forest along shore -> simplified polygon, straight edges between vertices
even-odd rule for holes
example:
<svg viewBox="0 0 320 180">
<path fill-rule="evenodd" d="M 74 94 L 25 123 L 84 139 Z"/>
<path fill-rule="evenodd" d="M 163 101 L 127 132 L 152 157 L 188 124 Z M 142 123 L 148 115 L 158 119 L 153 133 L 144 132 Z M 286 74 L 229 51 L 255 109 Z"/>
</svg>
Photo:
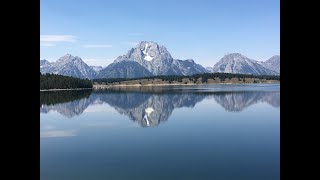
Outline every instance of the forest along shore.
<svg viewBox="0 0 320 180">
<path fill-rule="evenodd" d="M 271 80 L 255 78 L 233 78 L 219 79 L 221 78 L 208 79 L 205 81 L 202 80 L 202 78 L 194 79 L 192 80 L 188 78 L 183 78 L 182 80 L 178 81 L 171 81 L 159 79 L 145 79 L 131 80 L 116 82 L 109 83 L 101 82 L 103 83 L 94 82 L 93 87 L 95 89 L 100 89 L 109 88 L 117 86 L 126 86 L 130 87 L 145 86 L 167 86 L 180 85 L 184 86 L 193 85 L 197 85 L 218 84 L 242 84 L 263 83 L 280 83 L 280 81 L 278 80 Z"/>
<path fill-rule="evenodd" d="M 41 74 L 41 71 L 40 74 L 40 91 L 53 91 L 72 90 L 79 90 L 92 89 L 93 87 L 92 81 L 88 79 L 83 79 L 72 77 L 54 74 L 48 74 L 50 73 L 45 74 Z"/>
</svg>

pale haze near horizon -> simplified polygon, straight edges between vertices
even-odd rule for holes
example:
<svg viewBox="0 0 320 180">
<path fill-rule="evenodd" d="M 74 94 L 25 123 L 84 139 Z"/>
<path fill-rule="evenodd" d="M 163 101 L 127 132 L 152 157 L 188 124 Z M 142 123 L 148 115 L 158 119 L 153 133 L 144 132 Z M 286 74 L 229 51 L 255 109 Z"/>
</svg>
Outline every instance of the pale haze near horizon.
<svg viewBox="0 0 320 180">
<path fill-rule="evenodd" d="M 212 66 L 226 54 L 237 52 L 257 61 L 264 61 L 275 55 L 280 55 L 280 0 L 218 0 L 214 1 L 206 0 L 191 0 L 187 1 L 173 0 L 164 0 L 160 1 L 154 0 L 111 0 L 107 1 L 97 0 L 88 1 L 64 0 L 51 1 L 47 0 L 41 0 L 40 5 L 40 59 L 46 59 L 50 61 L 55 61 L 63 55 L 68 54 L 81 57 L 88 65 L 97 65 L 106 66 L 111 63 L 119 56 L 125 54 L 140 41 L 153 41 L 166 47 L 174 59 L 194 59 L 196 63 L 206 66 Z"/>
</svg>

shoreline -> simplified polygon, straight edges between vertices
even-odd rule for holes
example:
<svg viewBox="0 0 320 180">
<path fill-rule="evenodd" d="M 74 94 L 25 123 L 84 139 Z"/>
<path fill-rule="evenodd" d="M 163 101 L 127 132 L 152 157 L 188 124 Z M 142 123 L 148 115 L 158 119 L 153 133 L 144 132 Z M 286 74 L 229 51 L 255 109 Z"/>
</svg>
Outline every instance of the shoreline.
<svg viewBox="0 0 320 180">
<path fill-rule="evenodd" d="M 93 85 L 93 87 L 91 88 L 84 88 L 66 89 L 43 89 L 41 90 L 40 88 L 40 92 L 55 91 L 69 91 L 80 90 L 84 90 L 105 89 L 115 87 L 152 87 L 171 86 L 186 86 L 203 85 L 220 84 L 224 84 L 233 85 L 237 84 L 241 85 L 246 84 L 280 84 L 280 82 L 274 82 L 256 83 L 233 83 L 230 82 L 226 83 L 215 83 L 197 84 L 159 84 L 124 84 L 106 85 Z"/>
<path fill-rule="evenodd" d="M 76 90 L 87 90 L 91 89 L 91 90 L 95 88 L 75 88 L 73 89 L 49 89 L 41 90 L 40 88 L 40 92 L 43 91 L 41 92 L 46 91 L 61 91 Z"/>
<path fill-rule="evenodd" d="M 198 84 L 142 84 L 124 84 L 106 85 L 93 85 L 93 89 L 111 88 L 114 87 L 151 87 L 168 86 L 186 86 L 203 85 L 220 84 L 230 84 L 228 85 L 234 84 L 232 85 L 237 84 L 241 85 L 246 84 L 280 84 L 280 82 L 268 82 L 264 83 L 216 83 Z"/>
</svg>

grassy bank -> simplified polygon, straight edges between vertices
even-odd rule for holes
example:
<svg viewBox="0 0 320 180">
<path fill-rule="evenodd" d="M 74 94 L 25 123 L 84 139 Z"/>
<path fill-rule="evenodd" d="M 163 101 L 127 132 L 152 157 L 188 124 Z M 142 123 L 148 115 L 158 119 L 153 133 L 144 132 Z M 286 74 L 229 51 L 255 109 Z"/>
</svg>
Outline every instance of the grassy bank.
<svg viewBox="0 0 320 180">
<path fill-rule="evenodd" d="M 225 79 L 223 80 L 219 78 L 212 79 L 210 78 L 205 82 L 200 78 L 199 78 L 195 80 L 191 80 L 187 78 L 183 78 L 181 81 L 171 81 L 159 79 L 146 79 L 130 80 L 117 82 L 107 83 L 94 83 L 93 88 L 96 89 L 113 87 L 118 86 L 126 86 L 130 87 L 141 86 L 174 86 L 179 85 L 183 86 L 194 85 L 217 84 L 244 84 L 265 83 L 280 83 L 280 81 L 279 80 L 275 80 L 255 78 L 235 78 Z"/>
</svg>

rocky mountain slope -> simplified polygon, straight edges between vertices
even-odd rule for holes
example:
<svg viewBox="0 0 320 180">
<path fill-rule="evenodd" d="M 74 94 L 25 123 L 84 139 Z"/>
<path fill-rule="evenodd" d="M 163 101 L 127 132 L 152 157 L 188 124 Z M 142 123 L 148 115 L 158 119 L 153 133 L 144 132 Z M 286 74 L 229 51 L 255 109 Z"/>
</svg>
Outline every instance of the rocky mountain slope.
<svg viewBox="0 0 320 180">
<path fill-rule="evenodd" d="M 76 56 L 73 56 L 69 54 L 66 54 L 66 55 L 60 58 L 55 62 L 50 63 L 45 60 L 40 61 L 40 72 L 45 74 L 46 73 L 51 73 L 81 78 L 85 78 L 92 79 L 96 77 L 97 73 L 83 61 L 80 57 Z"/>
<path fill-rule="evenodd" d="M 185 60 L 173 59 L 171 55 L 166 48 L 166 47 L 158 45 L 157 43 L 150 41 L 142 41 L 134 48 L 130 49 L 126 55 L 120 56 L 113 62 L 116 63 L 123 61 L 134 61 L 138 63 L 142 66 L 146 68 L 149 72 L 156 76 L 157 75 L 189 75 L 203 73 L 207 72 L 205 68 L 200 65 L 195 63 L 192 59 Z"/>
<path fill-rule="evenodd" d="M 108 66 L 100 71 L 96 78 L 134 78 L 143 77 L 152 76 L 152 73 L 148 71 L 145 67 L 134 61 L 130 61 L 124 60 L 122 61 L 113 63 Z"/>
<path fill-rule="evenodd" d="M 266 68 L 274 71 L 280 74 L 280 56 L 278 55 L 274 55 L 276 56 L 273 56 L 269 59 L 263 62 L 260 62 L 261 65 Z"/>
<path fill-rule="evenodd" d="M 232 73 L 243 74 L 264 75 L 278 75 L 278 73 L 272 70 L 268 69 L 264 67 L 257 61 L 250 59 L 245 56 L 238 53 L 232 53 L 225 55 L 220 61 L 215 64 L 213 68 L 213 72 Z"/>
<path fill-rule="evenodd" d="M 91 68 L 98 74 L 100 70 L 104 69 L 103 68 L 102 66 L 88 66 Z"/>
</svg>

